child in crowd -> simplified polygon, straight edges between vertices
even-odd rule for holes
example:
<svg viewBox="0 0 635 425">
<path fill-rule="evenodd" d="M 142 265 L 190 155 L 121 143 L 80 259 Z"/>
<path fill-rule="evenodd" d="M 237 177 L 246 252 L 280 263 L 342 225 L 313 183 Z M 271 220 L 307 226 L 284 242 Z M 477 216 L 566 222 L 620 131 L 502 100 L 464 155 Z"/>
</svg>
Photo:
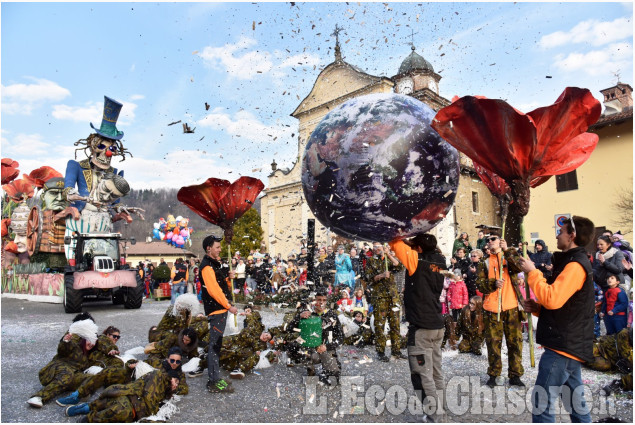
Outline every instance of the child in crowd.
<svg viewBox="0 0 635 425">
<path fill-rule="evenodd" d="M 609 274 L 607 281 L 609 288 L 606 292 L 600 315 L 600 317 L 604 319 L 607 335 L 615 334 L 626 327 L 627 321 L 628 298 L 624 290 L 619 287 L 620 282 L 618 276 L 614 274 Z"/>
<path fill-rule="evenodd" d="M 469 304 L 461 310 L 461 314 L 459 318 L 457 329 L 457 333 L 462 339 L 458 346 L 459 353 L 473 353 L 477 355 L 481 355 L 481 349 L 484 339 L 484 329 L 482 299 L 480 296 L 474 296 L 469 299 Z"/>
<path fill-rule="evenodd" d="M 350 299 L 349 294 L 347 290 L 344 289 L 340 291 L 340 300 L 337 301 L 338 308 L 341 312 L 346 314 L 349 315 L 352 311 L 353 305 L 353 301 L 354 300 Z"/>
<path fill-rule="evenodd" d="M 451 312 L 453 321 L 457 323 L 461 309 L 468 305 L 468 295 L 467 288 L 463 280 L 462 271 L 458 268 L 454 270 L 454 275 L 450 277 L 449 284 L 446 295 L 448 306 Z"/>
<path fill-rule="evenodd" d="M 359 310 L 363 312 L 366 317 L 368 314 L 368 310 L 369 308 L 367 300 L 364 294 L 363 288 L 360 285 L 355 291 L 353 301 L 352 299 L 353 309 L 355 310 Z"/>
</svg>

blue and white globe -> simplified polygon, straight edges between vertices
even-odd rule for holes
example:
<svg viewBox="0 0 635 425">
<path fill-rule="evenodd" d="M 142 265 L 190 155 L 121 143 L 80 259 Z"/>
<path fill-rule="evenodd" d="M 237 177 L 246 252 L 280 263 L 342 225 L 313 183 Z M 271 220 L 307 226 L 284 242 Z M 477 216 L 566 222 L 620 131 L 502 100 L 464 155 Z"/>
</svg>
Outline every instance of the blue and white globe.
<svg viewBox="0 0 635 425">
<path fill-rule="evenodd" d="M 302 162 L 302 181 L 305 197 L 312 212 L 322 224 L 337 234 L 352 239 L 385 242 L 398 238 L 405 238 L 430 230 L 442 220 L 453 205 L 459 181 L 459 158 L 457 150 L 444 141 L 430 125 L 435 113 L 430 107 L 412 97 L 396 94 L 372 94 L 348 100 L 326 115 L 315 129 L 307 143 Z"/>
</svg>

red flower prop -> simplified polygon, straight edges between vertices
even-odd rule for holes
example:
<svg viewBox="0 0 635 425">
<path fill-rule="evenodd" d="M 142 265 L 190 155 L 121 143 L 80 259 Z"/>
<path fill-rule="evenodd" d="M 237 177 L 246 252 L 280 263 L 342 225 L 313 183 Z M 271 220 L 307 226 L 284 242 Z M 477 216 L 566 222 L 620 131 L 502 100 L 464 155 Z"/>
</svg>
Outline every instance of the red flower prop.
<svg viewBox="0 0 635 425">
<path fill-rule="evenodd" d="M 15 179 L 20 174 L 18 169 L 19 163 L 9 158 L 1 158 L 1 184 L 4 185 L 9 183 Z"/>
<path fill-rule="evenodd" d="M 52 178 L 56 178 L 63 177 L 63 175 L 51 167 L 47 166 L 44 166 L 39 168 L 32 171 L 29 175 L 23 174 L 23 179 L 38 188 L 42 188 L 47 181 Z"/>
<path fill-rule="evenodd" d="M 511 188 L 513 200 L 520 215 L 526 216 L 529 206 L 529 183 L 536 178 L 564 174 L 576 169 L 588 159 L 598 142 L 598 135 L 585 132 L 591 124 L 595 123 L 601 114 L 601 105 L 587 89 L 567 87 L 553 105 L 523 114 L 502 100 L 480 99 L 470 96 L 463 97 L 437 113 L 432 126 L 445 140 L 476 162 L 504 179 Z"/>
<path fill-rule="evenodd" d="M 8 229 L 11 223 L 11 219 L 7 218 L 8 219 L 2 219 L 1 222 L 1 237 L 3 238 L 9 234 L 9 229 Z"/>
<path fill-rule="evenodd" d="M 25 199 L 29 199 L 33 197 L 34 193 L 34 189 L 32 185 L 28 182 L 22 179 L 18 179 L 20 180 L 15 180 L 8 184 L 3 185 L 2 188 L 11 199 L 16 202 L 19 202 Z"/>
<path fill-rule="evenodd" d="M 230 245 L 233 235 L 233 225 L 246 211 L 250 209 L 259 193 L 264 189 L 264 184 L 258 179 L 244 176 L 232 183 L 226 180 L 210 178 L 200 185 L 186 186 L 181 188 L 177 194 L 177 199 L 207 221 L 220 227 L 224 230 L 225 242 Z"/>
<path fill-rule="evenodd" d="M 15 242 L 11 241 L 5 245 L 4 250 L 11 253 L 16 254 L 18 254 L 19 253 L 17 244 Z"/>
<path fill-rule="evenodd" d="M 509 194 L 511 190 L 507 184 L 504 180 L 494 173 L 488 170 L 476 162 L 472 162 L 478 175 L 481 180 L 486 186 L 494 196 L 499 197 Z"/>
</svg>

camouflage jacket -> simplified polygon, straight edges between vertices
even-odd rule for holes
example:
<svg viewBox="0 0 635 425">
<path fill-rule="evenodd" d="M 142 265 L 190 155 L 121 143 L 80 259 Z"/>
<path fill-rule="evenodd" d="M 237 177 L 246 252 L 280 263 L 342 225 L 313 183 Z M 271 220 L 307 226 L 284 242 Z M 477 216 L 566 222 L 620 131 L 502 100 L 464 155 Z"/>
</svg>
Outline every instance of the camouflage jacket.
<svg viewBox="0 0 635 425">
<path fill-rule="evenodd" d="M 81 338 L 76 335 L 72 335 L 70 342 L 65 342 L 62 338 L 58 344 L 57 353 L 54 357 L 42 370 L 53 368 L 59 364 L 63 364 L 70 367 L 78 372 L 82 372 L 86 369 L 91 366 L 88 355 L 85 355 L 81 347 Z"/>
<path fill-rule="evenodd" d="M 632 370 L 633 359 L 632 336 L 632 328 L 625 328 L 616 334 L 602 336 L 595 344 L 600 355 L 610 361 L 612 367 L 617 367 L 619 360 L 626 360 L 626 362 L 621 362 L 630 364 Z"/>
<path fill-rule="evenodd" d="M 105 335 L 99 335 L 95 347 L 89 354 L 89 360 L 91 364 L 105 368 L 111 366 L 119 366 L 122 364 L 121 360 L 114 356 L 109 354 L 112 350 L 119 351 L 118 347 L 114 344 L 110 338 Z"/>
<path fill-rule="evenodd" d="M 114 398 L 122 396 L 127 396 L 130 400 L 134 408 L 136 414 L 135 418 L 138 419 L 155 414 L 159 409 L 161 401 L 165 399 L 169 392 L 170 386 L 170 378 L 164 370 L 157 369 L 128 384 L 118 384 L 110 386 L 101 393 L 99 398 Z"/>
<path fill-rule="evenodd" d="M 459 335 L 469 340 L 476 338 L 484 338 L 484 331 L 479 332 L 478 321 L 476 317 L 477 316 L 471 317 L 471 312 L 468 306 L 462 308 L 458 321 L 456 332 Z"/>
<path fill-rule="evenodd" d="M 399 296 L 395 280 L 394 274 L 403 270 L 404 268 L 402 264 L 394 265 L 390 259 L 388 259 L 388 270 L 391 274 L 389 278 L 376 281 L 374 279 L 375 276 L 386 271 L 386 260 L 374 257 L 367 258 L 364 270 L 364 279 L 367 283 L 367 288 L 370 293 L 370 304 L 376 304 L 378 299 L 389 299 L 393 302 L 399 302 Z"/>
<path fill-rule="evenodd" d="M 268 348 L 267 343 L 260 340 L 260 336 L 261 332 L 254 332 L 254 329 L 247 328 L 242 330 L 239 334 L 224 337 L 222 343 L 220 358 L 221 361 L 229 358 L 238 357 L 241 359 L 247 358 L 258 351 L 262 351 Z"/>
</svg>

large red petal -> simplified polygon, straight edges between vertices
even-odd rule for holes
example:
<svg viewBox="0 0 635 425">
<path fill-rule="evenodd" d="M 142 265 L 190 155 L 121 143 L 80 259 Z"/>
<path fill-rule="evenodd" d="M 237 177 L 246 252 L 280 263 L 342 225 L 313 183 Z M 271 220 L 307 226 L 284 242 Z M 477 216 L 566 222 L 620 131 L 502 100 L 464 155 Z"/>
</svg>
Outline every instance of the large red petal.
<svg viewBox="0 0 635 425">
<path fill-rule="evenodd" d="M 4 246 L 4 250 L 11 253 L 16 254 L 18 254 L 18 247 L 16 243 L 12 241 L 10 241 Z"/>
<path fill-rule="evenodd" d="M 1 237 L 3 238 L 9 234 L 9 232 L 8 227 L 9 227 L 11 223 L 11 219 L 7 218 L 1 220 Z"/>
<path fill-rule="evenodd" d="M 18 177 L 19 173 L 18 166 L 19 168 L 19 163 L 9 158 L 1 158 L 1 184 L 7 184 L 14 180 L 14 179 Z"/>
<path fill-rule="evenodd" d="M 223 205 L 223 210 L 227 213 L 227 218 L 232 224 L 242 216 L 246 211 L 250 209 L 259 193 L 264 189 L 264 185 L 259 179 L 246 176 L 242 176 L 232 184 L 230 188 L 222 199 Z"/>
<path fill-rule="evenodd" d="M 32 171 L 28 176 L 24 175 L 25 179 L 30 182 L 36 187 L 41 188 L 43 187 L 45 182 L 52 178 L 63 177 L 63 175 L 51 167 L 49 166 L 44 166 L 39 168 Z"/>
<path fill-rule="evenodd" d="M 221 205 L 220 200 L 224 195 L 231 185 L 229 181 L 215 178 L 210 178 L 201 184 L 182 187 L 177 194 L 177 199 L 193 211 L 206 220 L 223 228 L 226 227 L 224 213 L 221 209 Z"/>
<path fill-rule="evenodd" d="M 537 109 L 527 114 L 532 118 L 536 127 L 537 143 L 534 161 L 534 168 L 539 169 L 544 162 L 559 161 L 553 156 L 562 154 L 571 150 L 571 141 L 579 135 L 587 131 L 588 127 L 596 122 L 601 114 L 601 106 L 599 101 L 593 97 L 589 90 L 575 87 L 567 87 L 559 97 L 554 104 Z"/>
<path fill-rule="evenodd" d="M 482 181 L 488 188 L 493 195 L 498 196 L 502 196 L 506 194 L 506 193 L 510 193 L 511 189 L 504 180 L 494 173 L 475 162 L 473 162 L 476 171 L 478 175 Z"/>
<path fill-rule="evenodd" d="M 26 198 L 32 198 L 34 194 L 34 189 L 32 185 L 28 182 L 22 179 L 18 179 L 20 180 L 15 180 L 8 184 L 2 186 L 3 189 L 10 198 L 16 202 L 20 202 L 26 195 Z"/>
<path fill-rule="evenodd" d="M 536 137 L 535 128 L 529 117 L 521 113 L 502 100 L 486 99 L 481 99 L 471 96 L 466 96 L 439 111 L 432 122 L 432 126 L 446 141 L 469 157 L 475 162 L 492 171 L 505 180 L 524 179 L 531 177 L 529 173 L 533 158 Z"/>
<path fill-rule="evenodd" d="M 534 175 L 543 176 L 560 175 L 575 170 L 587 161 L 597 145 L 599 138 L 598 134 L 588 133 L 583 133 L 570 140 L 565 144 L 557 146 L 557 150 L 555 147 L 543 161 L 539 163 L 534 171 Z"/>
</svg>

